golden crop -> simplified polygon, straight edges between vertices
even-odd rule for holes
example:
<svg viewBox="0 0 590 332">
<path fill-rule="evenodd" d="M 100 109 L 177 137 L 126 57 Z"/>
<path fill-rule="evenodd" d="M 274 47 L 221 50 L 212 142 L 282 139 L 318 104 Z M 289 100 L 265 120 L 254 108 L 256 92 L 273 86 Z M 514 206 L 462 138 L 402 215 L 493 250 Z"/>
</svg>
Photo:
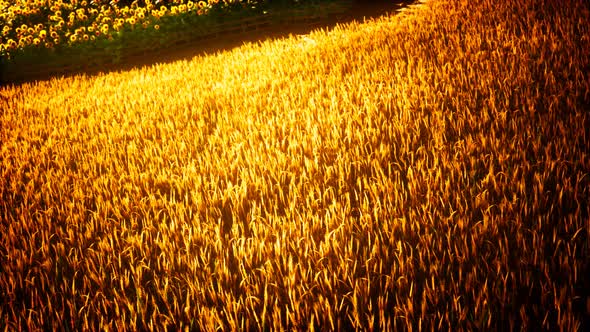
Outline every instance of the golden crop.
<svg viewBox="0 0 590 332">
<path fill-rule="evenodd" d="M 65 78 L 0 88 L 0 221 L 0 325 L 9 330 L 67 328 L 79 330 L 193 329 L 200 330 L 272 329 L 487 330 L 524 329 L 585 330 L 589 315 L 590 129 L 590 8 L 587 1 L 519 0 L 431 0 L 393 16 L 316 31 L 306 36 L 249 44 L 226 52 L 123 72 Z"/>
</svg>

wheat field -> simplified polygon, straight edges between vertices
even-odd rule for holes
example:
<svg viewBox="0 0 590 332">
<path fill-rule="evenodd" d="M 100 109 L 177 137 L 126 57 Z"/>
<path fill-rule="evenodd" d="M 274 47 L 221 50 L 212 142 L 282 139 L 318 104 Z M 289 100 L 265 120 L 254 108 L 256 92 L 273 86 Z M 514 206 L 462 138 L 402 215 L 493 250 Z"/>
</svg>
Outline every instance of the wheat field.
<svg viewBox="0 0 590 332">
<path fill-rule="evenodd" d="M 0 294 L 0 326 L 7 330 L 302 330 L 487 330 L 544 329 L 570 331 L 590 329 L 590 149 L 590 5 L 584 0 L 450 0 L 432 0 L 412 6 L 397 14 L 282 39 L 250 43 L 231 50 L 133 70 L 64 78 L 0 87 Z"/>
</svg>

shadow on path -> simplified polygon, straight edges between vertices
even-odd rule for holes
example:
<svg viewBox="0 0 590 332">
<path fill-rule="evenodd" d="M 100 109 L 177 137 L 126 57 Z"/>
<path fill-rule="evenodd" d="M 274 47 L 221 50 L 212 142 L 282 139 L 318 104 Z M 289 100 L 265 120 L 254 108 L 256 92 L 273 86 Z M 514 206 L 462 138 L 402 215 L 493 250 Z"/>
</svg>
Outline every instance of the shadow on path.
<svg viewBox="0 0 590 332">
<path fill-rule="evenodd" d="M 330 29 L 339 24 L 349 23 L 354 21 L 361 22 L 366 19 L 376 18 L 396 11 L 411 4 L 415 0 L 354 0 L 349 9 L 343 13 L 333 15 L 314 23 L 294 26 L 280 27 L 249 32 L 224 38 L 172 48 L 156 53 L 130 57 L 124 63 L 106 65 L 101 67 L 72 72 L 66 74 L 46 75 L 11 83 L 16 84 L 38 80 L 45 80 L 54 77 L 71 76 L 83 73 L 91 75 L 116 71 L 123 71 L 152 65 L 158 63 L 168 63 L 181 60 L 189 60 L 196 56 L 215 53 L 241 46 L 245 43 L 284 38 L 290 35 L 306 34 L 319 28 Z"/>
</svg>

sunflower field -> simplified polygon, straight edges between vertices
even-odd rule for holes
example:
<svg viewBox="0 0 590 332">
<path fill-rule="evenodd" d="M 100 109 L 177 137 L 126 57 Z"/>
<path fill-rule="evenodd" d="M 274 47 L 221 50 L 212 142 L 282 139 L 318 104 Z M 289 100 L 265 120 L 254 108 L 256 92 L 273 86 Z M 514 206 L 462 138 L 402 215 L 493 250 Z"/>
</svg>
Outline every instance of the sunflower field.
<svg viewBox="0 0 590 332">
<path fill-rule="evenodd" d="M 10 1 L 2 0 L 0 4 L 0 21 L 2 25 L 2 33 L 0 48 L 4 55 L 19 50 L 24 50 L 37 47 L 52 49 L 59 45 L 66 44 L 70 45 L 83 42 L 115 38 L 118 34 L 137 29 L 152 30 L 158 30 L 162 20 L 184 14 L 190 14 L 196 16 L 204 15 L 218 2 L 192 1 L 183 2 L 179 1 L 159 5 L 149 0 L 145 1 L 144 5 L 140 7 L 136 1 L 129 6 L 120 7 L 116 1 L 104 0 L 100 1 L 26 0 Z"/>
</svg>

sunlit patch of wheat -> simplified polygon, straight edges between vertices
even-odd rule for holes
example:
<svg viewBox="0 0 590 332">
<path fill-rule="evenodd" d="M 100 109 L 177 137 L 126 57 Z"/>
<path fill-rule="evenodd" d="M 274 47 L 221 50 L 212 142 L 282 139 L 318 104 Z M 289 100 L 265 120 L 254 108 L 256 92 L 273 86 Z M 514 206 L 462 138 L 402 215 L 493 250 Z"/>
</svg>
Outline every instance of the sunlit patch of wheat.
<svg viewBox="0 0 590 332">
<path fill-rule="evenodd" d="M 502 3 L 485 1 L 429 1 L 392 16 L 273 41 L 251 44 L 220 54 L 93 77 L 80 76 L 0 89 L 2 156 L 1 202 L 3 273 L 0 283 L 8 298 L 0 313 L 13 326 L 34 327 L 65 319 L 72 328 L 97 329 L 184 327 L 192 329 L 344 329 L 358 327 L 444 329 L 455 325 L 466 329 L 517 328 L 539 321 L 544 328 L 576 329 L 585 300 L 575 290 L 583 283 L 585 243 L 589 233 L 587 200 L 589 177 L 587 104 L 590 88 L 583 70 L 588 62 L 582 51 L 589 43 L 585 26 L 578 24 L 588 18 L 588 7 L 572 1 L 551 15 L 533 0 Z M 535 299 L 529 309 L 523 300 L 524 293 Z M 54 296 L 67 299 L 61 302 L 46 301 Z M 26 302 L 18 302 L 17 294 L 25 294 Z"/>
</svg>

